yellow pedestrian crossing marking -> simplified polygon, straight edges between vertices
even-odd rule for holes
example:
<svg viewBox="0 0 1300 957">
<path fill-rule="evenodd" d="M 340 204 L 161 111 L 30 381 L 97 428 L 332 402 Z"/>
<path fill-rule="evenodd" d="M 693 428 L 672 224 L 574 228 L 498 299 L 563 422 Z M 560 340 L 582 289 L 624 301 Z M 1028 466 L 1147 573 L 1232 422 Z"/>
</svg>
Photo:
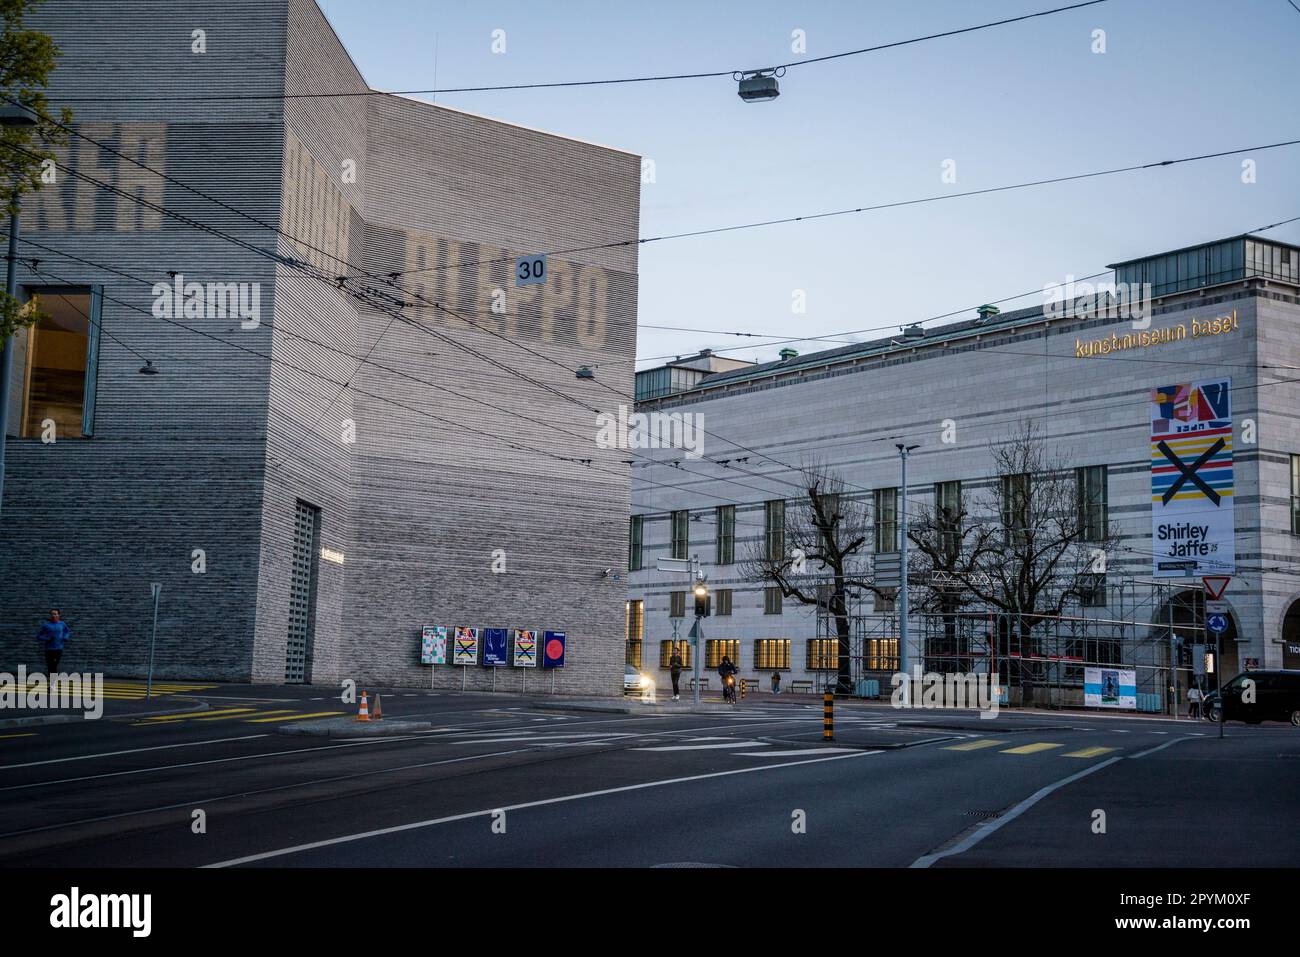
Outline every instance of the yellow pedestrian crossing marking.
<svg viewBox="0 0 1300 957">
<path fill-rule="evenodd" d="M 254 712 L 256 708 L 228 708 L 226 709 L 198 711 L 176 714 L 161 715 L 144 718 L 140 723 L 156 724 L 174 722 L 194 718 L 210 717 L 218 715 Z"/>
<path fill-rule="evenodd" d="M 339 711 L 326 711 L 317 713 L 301 714 L 293 714 L 280 717 L 266 717 L 251 719 L 246 723 L 261 723 L 285 721 L 338 715 L 344 713 Z"/>
<path fill-rule="evenodd" d="M 1049 743 L 1039 742 L 1004 750 L 999 753 L 1008 754 L 1032 754 L 1064 746 L 1059 743 Z"/>
<path fill-rule="evenodd" d="M 1114 748 L 1095 746 L 1064 754 L 1065 757 L 1082 758 L 1087 758 L 1099 756 L 1117 750 Z"/>
<path fill-rule="evenodd" d="M 972 751 L 1004 744 L 1008 742 L 1007 741 L 988 739 L 981 739 L 947 747 L 943 750 L 964 751 Z"/>
<path fill-rule="evenodd" d="M 283 709 L 267 711 L 258 711 L 254 709 L 233 709 L 235 713 L 223 713 L 209 712 L 192 720 L 199 721 L 212 721 L 235 720 L 248 718 L 255 714 L 266 715 L 289 714 L 289 709 Z"/>
<path fill-rule="evenodd" d="M 102 696 L 108 700 L 144 700 L 148 689 L 145 681 L 123 680 L 104 680 L 102 686 Z M 211 689 L 219 686 L 215 684 L 183 683 L 172 682 L 154 682 L 151 690 L 152 696 L 158 697 Z M 27 689 L 18 689 L 20 693 L 28 691 L 35 686 L 34 677 L 29 675 Z"/>
</svg>

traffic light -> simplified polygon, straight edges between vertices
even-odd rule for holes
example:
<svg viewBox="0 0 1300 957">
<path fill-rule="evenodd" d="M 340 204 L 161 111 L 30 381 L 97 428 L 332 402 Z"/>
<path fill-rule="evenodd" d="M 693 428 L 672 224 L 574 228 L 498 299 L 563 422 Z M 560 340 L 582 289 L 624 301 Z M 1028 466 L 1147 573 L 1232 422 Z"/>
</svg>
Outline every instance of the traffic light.
<svg viewBox="0 0 1300 957">
<path fill-rule="evenodd" d="M 711 614 L 711 596 L 706 586 L 703 581 L 698 581 L 694 587 L 695 605 L 695 614 L 696 618 L 707 617 Z"/>
</svg>

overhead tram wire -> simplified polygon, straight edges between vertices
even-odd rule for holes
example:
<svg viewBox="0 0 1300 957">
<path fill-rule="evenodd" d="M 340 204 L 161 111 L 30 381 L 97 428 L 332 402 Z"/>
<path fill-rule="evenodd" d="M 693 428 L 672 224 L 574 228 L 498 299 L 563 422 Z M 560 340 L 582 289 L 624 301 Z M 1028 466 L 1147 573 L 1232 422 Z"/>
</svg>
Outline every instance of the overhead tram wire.
<svg viewBox="0 0 1300 957">
<path fill-rule="evenodd" d="M 552 452 L 523 445 L 490 433 L 464 426 L 460 423 L 404 404 L 390 398 L 351 387 L 357 393 L 387 404 L 426 416 L 453 426 L 462 428 L 488 438 L 492 438 L 517 451 L 527 451 L 572 464 L 582 464 L 583 460 L 558 455 Z M 338 381 L 314 371 L 300 367 L 244 347 L 230 341 L 172 320 L 162 319 L 159 320 L 182 329 L 263 359 L 270 364 L 280 363 L 282 366 L 336 385 L 341 385 Z M 643 487 L 672 489 L 685 487 L 689 484 L 697 484 L 722 481 L 749 488 L 766 496 L 772 494 L 767 490 L 757 488 L 725 476 L 710 476 L 694 472 L 686 473 L 697 477 L 698 481 L 693 483 L 672 484 L 646 481 L 640 482 Z M 151 318 L 159 318 L 133 304 L 105 294 L 105 299 L 116 303 Z M 19 241 L 45 249 L 57 255 L 67 255 L 61 251 L 20 237 Z M 59 276 L 44 269 L 40 271 L 65 284 L 76 284 L 76 280 Z M 756 476 L 764 480 L 790 485 L 803 489 L 803 487 L 772 476 Z M 1300 377 L 1267 383 L 1260 383 L 1259 387 L 1289 383 L 1300 382 Z M 77 257 L 67 256 L 77 261 L 112 272 L 112 269 Z M 588 463 L 587 467 L 599 472 L 621 477 L 621 473 L 593 466 Z M 726 500 L 728 504 L 753 505 L 753 501 Z M 894 457 L 891 452 L 879 456 L 878 461 L 891 461 Z M 1112 406 L 1112 408 L 1132 408 L 1132 401 Z M 967 426 L 967 429 L 985 426 L 991 423 L 978 423 L 974 426 Z M 427 383 L 433 387 L 451 392 L 438 384 Z M 293 333 L 289 334 L 309 342 L 316 342 Z M 669 463 L 656 460 L 657 464 L 671 467 Z M 715 465 L 720 463 L 705 459 L 701 460 Z M 1232 391 L 1249 386 L 1233 386 Z M 863 491 L 873 491 L 860 486 L 854 486 Z M 518 413 L 506 412 L 519 418 Z M 270 324 L 264 324 L 268 329 L 273 328 Z M 714 498 L 726 498 L 715 494 Z M 1017 412 L 1018 419 L 1024 417 Z M 921 504 L 920 500 L 914 500 L 908 499 Z M 1142 423 L 1132 423 L 1136 427 Z M 740 470 L 746 474 L 753 474 L 746 471 Z M 147 280 L 138 280 L 147 284 Z M 1005 423 L 993 423 L 1000 425 Z"/>
<path fill-rule="evenodd" d="M 214 94 L 125 97 L 59 97 L 59 102 L 77 103 L 96 102 L 254 101 L 392 96 L 438 95 L 461 93 L 602 86 L 727 77 L 754 71 L 734 68 L 712 71 L 587 80 L 523 83 L 473 87 L 386 91 L 377 90 L 265 94 Z M 780 64 L 764 69 L 786 69 L 887 50 L 933 40 L 975 32 L 1097 5 L 1109 0 L 1084 0 L 1073 4 L 970 26 L 828 55 Z"/>
<path fill-rule="evenodd" d="M 466 401 L 482 405 L 504 414 L 542 426 L 583 441 L 589 440 L 591 436 L 571 432 L 552 423 L 526 415 L 456 391 L 443 384 L 415 376 L 370 360 L 366 357 L 359 357 L 331 345 L 264 322 L 261 327 L 279 332 L 309 344 L 318 346 L 346 358 L 407 379 L 421 385 L 441 391 Z M 20 235 L 19 242 L 67 259 L 147 285 L 152 285 L 149 279 L 132 275 L 121 270 L 88 260 L 24 237 Z M 105 294 L 105 299 L 152 318 L 206 337 L 214 341 L 234 345 L 226 340 L 179 322 L 157 317 L 133 304 Z M 770 495 L 768 491 L 731 478 L 707 476 L 694 472 L 687 472 L 692 475 L 698 475 L 702 481 L 724 481 Z M 291 365 L 287 367 L 311 375 L 333 385 L 341 385 L 338 381 L 323 375 Z M 59 276 L 44 268 L 37 271 L 67 285 L 76 285 L 77 281 Z M 252 350 L 238 347 L 243 351 L 266 359 L 273 364 L 282 361 Z M 569 463 L 586 461 L 572 457 L 556 455 L 552 453 L 542 453 Z M 619 472 L 587 466 L 610 475 L 621 476 Z M 369 397 L 388 402 L 393 402 L 385 397 L 362 392 Z M 413 411 L 420 411 L 395 402 L 398 407 Z M 663 484 L 663 488 L 679 488 L 685 486 Z M 129 346 L 122 343 L 132 353 L 145 358 Z M 629 454 L 635 454 L 637 450 L 620 450 Z M 739 500 L 728 500 L 733 504 L 745 504 Z M 109 334 L 114 341 L 121 342 L 118 338 Z M 542 451 L 525 447 L 527 451 Z M 102 329 L 102 323 L 97 323 L 98 328 Z M 346 382 L 343 387 L 350 387 Z"/>
<path fill-rule="evenodd" d="M 589 411 L 597 412 L 601 411 L 593 407 L 580 402 L 568 394 L 537 382 L 525 376 L 519 374 L 513 370 L 498 363 L 473 350 L 469 349 L 462 344 L 432 331 L 422 324 L 414 323 L 407 323 L 412 325 L 412 328 L 425 332 L 451 344 L 463 351 L 481 358 L 485 361 L 500 368 L 509 373 L 541 386 L 547 390 L 559 396 L 575 403 Z M 788 471 L 794 472 L 798 471 L 799 467 L 791 465 L 765 453 L 760 452 L 743 445 L 739 445 L 726 437 L 719 436 L 706 430 L 701 430 L 708 434 L 725 442 L 734 447 L 747 451 L 773 462 Z M 796 484 L 788 481 L 771 477 L 764 477 L 764 480 L 775 482 L 788 485 L 792 487 L 800 487 Z M 634 401 L 633 397 L 621 392 L 605 383 L 601 382 L 601 385 L 617 394 L 621 395 Z M 1300 217 L 1295 217 L 1291 220 L 1283 220 L 1266 227 L 1256 230 L 1256 232 L 1282 225 L 1295 219 L 1300 219 Z M 552 362 L 569 371 L 567 366 L 539 353 L 532 353 L 538 356 Z M 353 296 L 373 307 L 379 309 L 373 302 L 366 298 L 358 296 Z M 214 230 L 209 227 L 207 231 L 220 238 L 225 238 L 223 234 L 218 230 Z M 870 491 L 870 490 L 855 483 L 845 483 L 852 487 L 864 491 Z M 170 214 L 171 211 L 164 207 L 160 207 L 155 204 L 149 203 L 148 205 Z M 745 483 L 740 483 L 733 479 L 724 479 L 734 484 L 743 485 L 753 488 Z M 87 177 L 83 177 L 93 184 L 104 186 L 98 181 Z M 465 318 L 454 311 L 446 310 L 445 307 L 440 307 L 454 315 L 458 315 L 459 318 Z M 282 260 L 279 256 L 271 253 L 271 258 L 274 258 L 277 262 Z M 123 194 L 134 201 L 138 199 L 129 194 Z M 321 279 L 321 277 L 308 273 L 310 278 Z M 250 247 L 255 251 L 259 251 L 259 247 Z M 240 243 L 240 245 L 248 246 L 249 244 Z M 178 217 L 185 221 L 186 217 Z M 471 321 L 471 325 L 477 325 Z M 483 330 L 491 332 L 493 330 Z M 492 333 L 497 335 L 500 337 L 498 333 Z M 698 473 L 689 473 L 692 474 L 700 474 Z M 380 309 L 381 313 L 384 310 Z M 526 350 L 531 352 L 533 350 Z M 120 192 L 118 190 L 113 191 Z"/>
<path fill-rule="evenodd" d="M 1300 144 L 1299 138 L 1274 143 L 1054 177 L 965 191 L 940 194 L 867 206 L 746 223 L 542 251 L 534 255 L 563 255 L 567 253 L 594 251 L 792 223 L 929 203 L 984 194 L 995 193 L 1171 166 L 1251 152 L 1259 152 Z M 356 271 L 355 275 L 340 278 L 386 281 L 402 289 L 394 280 L 400 276 L 473 268 L 484 265 L 513 262 L 517 256 L 510 256 L 386 273 L 367 272 L 344 258 L 334 255 L 255 217 L 203 191 L 182 182 L 42 112 L 42 118 L 64 130 L 145 170 L 283 237 Z M 16 98 L 0 94 L 2 98 L 12 103 L 21 103 Z"/>
<path fill-rule="evenodd" d="M 229 236 L 211 227 L 194 221 L 165 207 L 155 204 L 105 183 L 86 176 L 70 168 L 60 164 L 60 168 L 79 178 L 94 185 L 107 189 L 133 201 L 170 216 L 186 224 L 202 230 L 220 238 L 223 238 L 244 248 L 264 256 L 278 263 L 294 268 L 299 268 L 299 264 L 291 262 L 286 262 L 285 257 Z M 590 411 L 599 412 L 595 407 L 584 404 L 572 396 L 524 375 L 518 371 L 502 365 L 489 357 L 483 355 L 472 350 L 460 343 L 434 331 L 421 324 L 403 319 L 409 325 L 414 328 L 436 337 L 462 350 L 479 358 L 483 361 L 495 366 L 508 373 L 531 383 L 540 388 L 568 401 L 578 404 Z M 457 317 L 483 331 L 496 336 L 535 356 L 555 364 L 572 372 L 567 366 L 550 357 L 526 348 L 514 341 L 467 319 L 460 313 L 416 294 L 415 298 Z M 797 468 L 758 451 L 742 445 L 738 447 L 730 440 L 703 429 L 705 433 L 744 450 L 768 459 L 791 471 Z M 1152 166 L 1170 165 L 1180 162 L 1209 158 L 1213 156 L 1232 155 L 1244 150 L 1233 150 L 1212 154 L 1205 154 L 1201 156 L 1147 165 Z M 614 388 L 601 380 L 597 380 L 598 384 L 620 396 L 635 401 L 635 397 Z M 353 290 L 344 290 L 356 298 L 378 309 L 371 300 Z M 1300 140 L 1286 142 L 1254 149 L 1273 148 L 1277 146 L 1292 145 Z M 389 280 L 390 284 L 408 295 L 412 295 L 409 291 L 404 289 L 393 280 Z M 306 273 L 313 278 L 323 281 L 328 281 L 325 277 L 311 273 Z M 36 155 L 15 145 L 14 148 L 31 155 Z M 1288 221 L 1283 221 L 1267 228 L 1273 228 Z M 332 283 L 341 289 L 342 283 Z M 863 488 L 855 485 L 854 487 Z"/>
</svg>

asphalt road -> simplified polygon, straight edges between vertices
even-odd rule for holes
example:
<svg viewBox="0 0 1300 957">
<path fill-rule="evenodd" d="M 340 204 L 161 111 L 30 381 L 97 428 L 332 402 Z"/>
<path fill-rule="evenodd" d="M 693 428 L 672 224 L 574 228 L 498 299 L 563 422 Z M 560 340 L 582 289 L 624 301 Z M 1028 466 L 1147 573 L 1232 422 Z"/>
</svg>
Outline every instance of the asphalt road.
<svg viewBox="0 0 1300 957">
<path fill-rule="evenodd" d="M 351 740 L 277 733 L 308 716 L 353 711 L 319 689 L 225 686 L 189 693 L 210 708 L 156 719 L 116 718 L 0 729 L 0 867 L 196 866 L 297 867 L 384 866 L 737 866 L 1037 867 L 1294 866 L 1300 863 L 1300 731 L 1284 725 L 1230 725 L 1222 742 L 1210 724 L 1116 716 L 1002 713 L 992 721 L 965 712 L 897 711 L 886 706 L 837 703 L 835 742 L 821 742 L 821 704 L 751 700 L 729 713 L 625 714 L 546 709 L 510 696 L 385 692 L 385 717 L 432 722 L 419 733 Z"/>
</svg>

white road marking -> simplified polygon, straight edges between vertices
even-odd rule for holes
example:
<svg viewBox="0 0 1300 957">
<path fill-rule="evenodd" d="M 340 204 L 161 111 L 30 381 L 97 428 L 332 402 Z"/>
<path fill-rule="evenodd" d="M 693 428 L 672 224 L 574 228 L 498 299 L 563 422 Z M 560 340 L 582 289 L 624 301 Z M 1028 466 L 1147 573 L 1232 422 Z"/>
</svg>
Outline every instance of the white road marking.
<svg viewBox="0 0 1300 957">
<path fill-rule="evenodd" d="M 646 747 L 631 749 L 636 751 L 657 752 L 674 752 L 718 749 L 764 747 L 768 746 L 766 742 L 740 740 L 723 743 L 701 744 L 690 744 L 667 746 Z"/>
<path fill-rule="evenodd" d="M 172 770 L 216 764 L 298 754 L 378 743 L 386 743 L 394 741 L 413 740 L 408 736 L 375 738 L 317 747 L 266 753 L 262 753 L 155 767 L 125 770 L 71 778 L 0 787 L 0 792 L 20 790 L 115 777 Z"/>
<path fill-rule="evenodd" d="M 7 765 L 0 766 L 0 770 L 6 770 L 84 760 L 167 749 L 186 747 L 195 747 L 208 744 L 224 743 L 259 738 L 269 736 L 265 733 L 218 739 L 212 739 L 194 742 L 187 742 L 84 755 Z"/>
<path fill-rule="evenodd" d="M 736 756 L 769 757 L 792 757 L 816 754 L 847 753 L 856 750 L 851 748 L 835 748 L 806 748 L 794 750 L 760 752 L 738 752 Z"/>
<path fill-rule="evenodd" d="M 1007 814 L 995 819 L 981 823 L 975 831 L 955 846 L 937 853 L 924 855 L 911 864 L 910 868 L 928 868 L 936 861 L 946 857 L 963 853 L 1008 823 L 1014 820 L 1039 801 L 1055 791 L 1071 783 L 1123 759 L 1123 756 L 1117 756 L 1090 766 L 1078 772 L 1040 789 L 1013 807 Z"/>
<path fill-rule="evenodd" d="M 325 847 L 492 815 L 500 811 L 509 812 L 647 789 L 741 774 L 766 772 L 779 769 L 881 754 L 879 750 L 836 755 L 814 759 L 730 770 L 642 783 L 569 795 L 513 805 L 470 812 L 352 834 L 204 865 L 207 868 L 224 868 L 288 855 Z"/>
<path fill-rule="evenodd" d="M 1181 737 L 1172 739 L 1169 741 L 1135 754 L 1128 756 L 1131 758 L 1140 758 L 1164 749 L 1182 741 L 1188 740 L 1190 736 L 1188 737 Z"/>
</svg>

